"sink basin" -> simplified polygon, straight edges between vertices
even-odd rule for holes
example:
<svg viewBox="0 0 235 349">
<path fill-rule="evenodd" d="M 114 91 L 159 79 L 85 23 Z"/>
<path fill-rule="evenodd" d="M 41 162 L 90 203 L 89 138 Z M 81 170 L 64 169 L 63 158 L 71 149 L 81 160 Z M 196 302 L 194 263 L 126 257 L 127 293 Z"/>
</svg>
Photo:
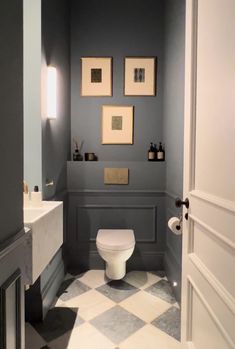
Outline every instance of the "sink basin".
<svg viewBox="0 0 235 349">
<path fill-rule="evenodd" d="M 63 202 L 57 201 L 43 201 L 42 206 L 38 207 L 28 207 L 24 208 L 24 226 L 31 230 L 27 234 L 31 234 L 32 251 L 31 258 L 32 269 L 30 275 L 29 279 L 29 284 L 33 284 L 37 279 L 45 268 L 49 263 L 57 251 L 63 243 Z"/>
</svg>

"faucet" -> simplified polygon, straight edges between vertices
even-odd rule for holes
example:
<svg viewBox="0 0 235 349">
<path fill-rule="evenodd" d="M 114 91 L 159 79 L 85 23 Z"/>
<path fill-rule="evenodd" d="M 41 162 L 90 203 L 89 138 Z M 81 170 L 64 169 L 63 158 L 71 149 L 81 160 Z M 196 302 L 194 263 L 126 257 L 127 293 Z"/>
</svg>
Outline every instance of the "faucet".
<svg viewBox="0 0 235 349">
<path fill-rule="evenodd" d="M 24 194 L 28 194 L 29 192 L 28 185 L 25 180 L 24 182 L 23 180 L 23 192 Z"/>
</svg>

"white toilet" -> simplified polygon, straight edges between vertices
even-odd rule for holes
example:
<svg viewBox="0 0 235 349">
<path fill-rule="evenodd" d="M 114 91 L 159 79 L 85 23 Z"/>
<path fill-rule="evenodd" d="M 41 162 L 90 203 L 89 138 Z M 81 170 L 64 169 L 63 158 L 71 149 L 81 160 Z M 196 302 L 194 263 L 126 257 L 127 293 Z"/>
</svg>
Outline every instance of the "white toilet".
<svg viewBox="0 0 235 349">
<path fill-rule="evenodd" d="M 134 250 L 135 244 L 135 238 L 133 230 L 121 229 L 102 229 L 98 231 L 96 239 L 96 244 L 98 251 L 100 255 L 106 262 L 106 274 L 109 279 L 116 280 L 122 279 L 126 273 L 126 262 L 131 256 Z"/>
</svg>

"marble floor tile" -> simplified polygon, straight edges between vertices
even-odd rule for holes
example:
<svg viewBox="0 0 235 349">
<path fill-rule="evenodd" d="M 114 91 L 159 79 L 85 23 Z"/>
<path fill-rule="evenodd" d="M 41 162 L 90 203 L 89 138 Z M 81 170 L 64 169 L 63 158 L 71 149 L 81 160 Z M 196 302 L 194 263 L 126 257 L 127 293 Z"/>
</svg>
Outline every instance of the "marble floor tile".
<svg viewBox="0 0 235 349">
<path fill-rule="evenodd" d="M 40 349 L 46 345 L 46 342 L 33 327 L 30 323 L 26 322 L 25 325 L 25 349 L 32 349 L 32 342 L 34 346 L 34 349 Z"/>
<path fill-rule="evenodd" d="M 113 280 L 104 285 L 97 288 L 96 290 L 98 291 L 115 302 L 118 303 L 134 294 L 140 290 L 137 288 L 122 280 Z"/>
<path fill-rule="evenodd" d="M 119 349 L 182 349 L 182 347 L 180 343 L 173 338 L 149 324 L 148 324 L 139 330 L 124 341 L 119 345 Z"/>
<path fill-rule="evenodd" d="M 111 300 L 95 290 L 91 290 L 85 293 L 66 302 L 66 306 L 69 307 L 76 307 L 80 310 L 78 310 L 78 314 L 86 321 L 88 321 L 105 311 L 115 306 L 115 303 Z"/>
<path fill-rule="evenodd" d="M 99 331 L 90 324 L 89 323 L 85 323 L 76 329 L 68 336 L 65 335 L 53 341 L 48 344 L 51 349 L 115 349 L 115 345 L 105 336 Z"/>
<path fill-rule="evenodd" d="M 157 282 L 162 278 L 159 277 L 151 273 L 143 271 L 130 271 L 132 272 L 128 272 L 123 280 L 136 287 L 136 288 L 143 289 L 144 289 Z"/>
<path fill-rule="evenodd" d="M 143 291 L 140 291 L 122 302 L 118 304 L 128 311 L 132 313 L 141 319 L 146 322 L 150 322 L 152 321 L 158 316 L 165 312 L 171 305 L 163 300 Z"/>
<path fill-rule="evenodd" d="M 32 325 L 35 329 L 46 342 L 48 342 L 62 335 L 83 323 L 85 321 L 77 314 L 78 310 L 77 308 L 70 309 L 72 308 L 64 308 L 57 307 L 52 309 L 48 312 L 46 317 L 42 323 L 36 323 Z"/>
<path fill-rule="evenodd" d="M 134 315 L 117 305 L 113 308 L 98 316 L 90 322 L 97 329 L 101 332 L 112 341 L 117 344 L 124 340 L 136 331 L 145 325 L 143 321 Z"/>
<path fill-rule="evenodd" d="M 78 280 L 87 285 L 91 288 L 96 288 L 102 285 L 103 285 L 109 281 L 106 277 L 105 275 L 105 271 L 103 270 L 90 270 L 86 272 L 80 277 L 77 277 Z"/>
<path fill-rule="evenodd" d="M 63 281 L 57 293 L 57 297 L 62 301 L 65 302 L 86 292 L 90 290 L 90 287 L 86 285 L 80 281 L 74 278 L 70 278 Z"/>
<path fill-rule="evenodd" d="M 180 341 L 180 331 L 181 327 L 180 314 L 180 310 L 174 306 L 170 308 L 164 313 L 158 317 L 153 321 L 152 320 L 152 325 L 156 326 L 159 329 L 163 331 L 177 340 Z"/>
<path fill-rule="evenodd" d="M 135 349 L 180 349 L 179 335 L 180 331 L 180 310 L 172 292 L 171 286 L 163 272 L 151 272 L 135 271 L 127 273 L 124 280 L 112 281 L 106 279 L 104 270 L 91 270 L 84 273 L 75 272 L 71 274 L 67 274 L 57 294 L 59 298 L 56 299 L 44 322 L 40 324 L 26 326 L 26 349 Z"/>
<path fill-rule="evenodd" d="M 146 289 L 144 290 L 147 292 L 157 297 L 158 297 L 171 304 L 174 304 L 176 301 L 174 296 L 172 290 L 170 283 L 166 280 L 163 279 L 159 281 Z"/>
</svg>

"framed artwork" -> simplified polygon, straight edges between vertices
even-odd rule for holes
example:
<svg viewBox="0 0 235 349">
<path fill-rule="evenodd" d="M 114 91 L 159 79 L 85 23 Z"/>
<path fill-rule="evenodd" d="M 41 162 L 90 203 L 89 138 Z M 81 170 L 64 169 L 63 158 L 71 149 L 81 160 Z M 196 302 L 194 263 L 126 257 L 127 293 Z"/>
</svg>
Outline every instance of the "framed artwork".
<svg viewBox="0 0 235 349">
<path fill-rule="evenodd" d="M 124 96 L 156 96 L 156 57 L 125 57 L 124 80 Z"/>
<path fill-rule="evenodd" d="M 133 144 L 133 134 L 134 106 L 120 106 L 106 105 L 102 107 L 102 144 Z"/>
<path fill-rule="evenodd" d="M 81 60 L 81 96 L 112 96 L 112 57 L 82 57 Z"/>
</svg>

